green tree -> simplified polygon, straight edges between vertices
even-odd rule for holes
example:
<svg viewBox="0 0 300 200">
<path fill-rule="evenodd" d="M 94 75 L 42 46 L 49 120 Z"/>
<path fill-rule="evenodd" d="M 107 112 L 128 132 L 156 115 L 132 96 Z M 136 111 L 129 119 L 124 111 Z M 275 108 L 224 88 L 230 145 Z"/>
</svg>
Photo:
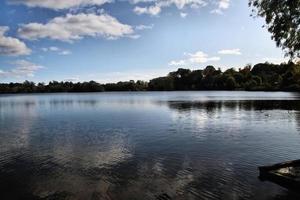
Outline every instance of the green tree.
<svg viewBox="0 0 300 200">
<path fill-rule="evenodd" d="M 272 39 L 276 42 L 277 46 L 282 48 L 291 59 L 295 57 L 295 56 L 300 57 L 300 0 L 249 0 L 249 5 L 253 7 L 253 13 L 257 16 L 264 17 L 266 22 L 266 26 L 268 30 L 272 35 Z"/>
<path fill-rule="evenodd" d="M 190 89 L 195 90 L 200 89 L 201 87 L 201 81 L 203 77 L 202 72 L 202 70 L 195 70 L 191 72 L 188 76 L 189 86 L 190 84 Z"/>
<path fill-rule="evenodd" d="M 226 89 L 232 90 L 236 88 L 236 84 L 237 86 L 235 79 L 233 78 L 235 77 L 229 76 L 226 81 Z"/>
<path fill-rule="evenodd" d="M 179 68 L 178 70 L 174 72 L 170 72 L 169 75 L 174 81 L 174 86 L 176 90 L 186 90 L 190 89 L 190 83 L 189 85 L 190 79 L 189 81 L 189 76 L 192 70 L 188 69 Z"/>
<path fill-rule="evenodd" d="M 174 81 L 172 77 L 168 76 L 166 77 L 161 77 L 150 80 L 149 84 L 149 88 L 147 89 L 154 91 L 169 91 L 174 90 Z"/>
</svg>

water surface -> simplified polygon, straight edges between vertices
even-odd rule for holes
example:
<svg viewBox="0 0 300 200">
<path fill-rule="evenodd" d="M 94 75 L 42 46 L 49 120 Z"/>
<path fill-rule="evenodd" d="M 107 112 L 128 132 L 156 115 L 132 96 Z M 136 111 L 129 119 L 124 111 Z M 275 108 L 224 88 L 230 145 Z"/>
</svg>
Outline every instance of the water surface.
<svg viewBox="0 0 300 200">
<path fill-rule="evenodd" d="M 296 195 L 274 184 L 258 180 L 257 166 L 271 164 L 288 160 L 300 159 L 300 95 L 296 93 L 268 92 L 159 92 L 132 93 L 122 92 L 117 93 L 52 94 L 20 95 L 0 95 L 0 199 L 112 199 L 116 200 L 199 199 L 300 199 Z"/>
</svg>

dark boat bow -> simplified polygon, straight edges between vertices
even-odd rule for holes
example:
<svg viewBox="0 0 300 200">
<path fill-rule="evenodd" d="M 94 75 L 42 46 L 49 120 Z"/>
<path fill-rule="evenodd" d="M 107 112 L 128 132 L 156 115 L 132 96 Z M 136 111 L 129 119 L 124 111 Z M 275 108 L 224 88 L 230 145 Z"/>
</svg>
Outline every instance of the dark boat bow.
<svg viewBox="0 0 300 200">
<path fill-rule="evenodd" d="M 300 185 L 300 160 L 295 160 L 293 161 L 285 162 L 273 165 L 268 166 L 264 166 L 258 167 L 260 174 L 259 176 L 260 180 L 265 181 L 269 181 L 291 190 L 298 191 L 299 193 Z"/>
</svg>

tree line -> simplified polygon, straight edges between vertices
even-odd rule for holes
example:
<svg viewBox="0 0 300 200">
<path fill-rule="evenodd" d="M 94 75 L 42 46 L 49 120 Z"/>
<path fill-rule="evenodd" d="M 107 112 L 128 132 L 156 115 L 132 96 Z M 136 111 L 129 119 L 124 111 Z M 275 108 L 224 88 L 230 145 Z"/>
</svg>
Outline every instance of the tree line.
<svg viewBox="0 0 300 200">
<path fill-rule="evenodd" d="M 253 66 L 249 65 L 239 69 L 230 68 L 223 72 L 213 66 L 208 66 L 202 70 L 193 70 L 182 68 L 180 68 L 176 71 L 170 72 L 167 76 L 155 78 L 148 82 L 139 80 L 135 81 L 131 80 L 122 82 L 101 84 L 94 81 L 73 83 L 74 82 L 64 82 L 52 81 L 47 84 L 43 83 L 34 84 L 34 82 L 26 81 L 22 83 L 0 83 L 0 93 L 40 93 L 63 92 L 93 92 L 116 91 L 174 91 L 197 90 L 236 90 L 259 91 L 300 91 L 300 62 L 296 63 L 290 62 L 280 64 L 260 63 Z"/>
</svg>

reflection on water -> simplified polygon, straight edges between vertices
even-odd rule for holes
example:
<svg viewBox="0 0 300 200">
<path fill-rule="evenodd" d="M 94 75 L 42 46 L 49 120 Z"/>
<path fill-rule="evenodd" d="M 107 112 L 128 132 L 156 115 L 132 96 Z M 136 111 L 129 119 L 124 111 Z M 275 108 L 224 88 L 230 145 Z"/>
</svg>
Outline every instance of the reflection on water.
<svg viewBox="0 0 300 200">
<path fill-rule="evenodd" d="M 211 101 L 199 102 L 177 101 L 171 101 L 167 102 L 170 108 L 180 110 L 178 111 L 193 110 L 205 110 L 208 112 L 212 112 L 216 110 L 220 110 L 224 108 L 232 110 L 277 110 L 275 109 L 282 110 L 286 110 L 291 111 L 296 110 L 300 110 L 300 101 L 296 100 L 266 100 L 262 101 L 254 100 L 243 100 L 241 101 Z"/>
<path fill-rule="evenodd" d="M 153 199 L 300 199 L 297 195 L 283 189 L 276 185 L 258 180 L 257 166 L 266 165 L 288 160 L 300 159 L 300 103 L 298 94 L 292 93 L 228 92 L 159 92 L 157 93 L 114 93 L 80 94 L 26 95 L 16 95 L 0 96 L 0 199 Z"/>
</svg>

